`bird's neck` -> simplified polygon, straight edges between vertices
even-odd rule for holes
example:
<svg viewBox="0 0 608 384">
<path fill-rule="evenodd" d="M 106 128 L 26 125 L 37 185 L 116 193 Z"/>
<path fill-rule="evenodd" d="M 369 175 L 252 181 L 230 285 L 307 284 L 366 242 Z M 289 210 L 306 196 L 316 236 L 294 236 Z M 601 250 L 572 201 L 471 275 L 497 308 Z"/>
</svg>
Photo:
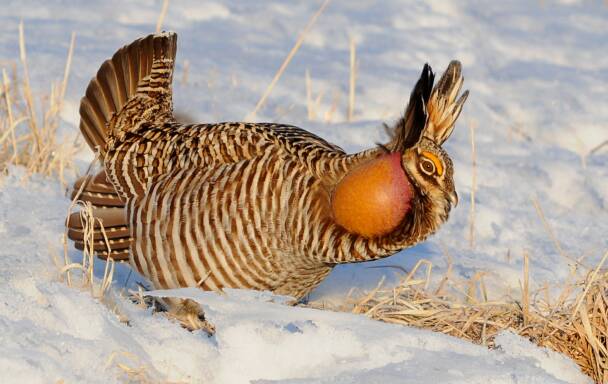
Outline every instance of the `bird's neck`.
<svg viewBox="0 0 608 384">
<path fill-rule="evenodd" d="M 353 162 L 345 171 L 341 180 L 336 184 L 331 196 L 332 217 L 335 239 L 325 262 L 331 264 L 368 261 L 386 257 L 420 242 L 436 231 L 442 223 L 446 221 L 450 210 L 449 202 L 444 197 L 421 193 L 410 181 L 400 165 L 396 168 L 398 154 L 389 154 L 370 150 L 353 156 Z M 385 193 L 387 189 L 393 191 L 388 199 L 371 202 L 364 199 L 380 191 Z M 389 185 L 375 182 L 379 180 Z"/>
</svg>

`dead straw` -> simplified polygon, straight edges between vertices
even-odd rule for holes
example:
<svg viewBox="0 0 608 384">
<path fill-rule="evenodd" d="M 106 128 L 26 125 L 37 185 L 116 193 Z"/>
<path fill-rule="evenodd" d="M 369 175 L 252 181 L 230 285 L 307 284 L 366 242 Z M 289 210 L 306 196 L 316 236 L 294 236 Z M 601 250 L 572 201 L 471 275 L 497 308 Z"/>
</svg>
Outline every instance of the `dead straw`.
<svg viewBox="0 0 608 384">
<path fill-rule="evenodd" d="M 463 294 L 456 289 L 432 291 L 428 289 L 430 276 L 427 272 L 423 278 L 417 278 L 414 270 L 403 277 L 396 287 L 383 289 L 380 285 L 353 304 L 352 312 L 365 314 L 371 318 L 391 323 L 413 326 L 447 334 L 494 348 L 496 335 L 505 330 L 511 330 L 540 346 L 552 349 L 569 357 L 578 364 L 583 372 L 600 384 L 608 378 L 608 272 L 602 269 L 608 256 L 608 250 L 597 266 L 580 281 L 571 284 L 563 290 L 573 294 L 569 299 L 561 299 L 551 304 L 545 288 L 545 295 L 539 295 L 531 290 L 529 276 L 529 256 L 525 252 L 523 266 L 523 280 L 520 300 L 506 299 L 499 301 L 488 301 L 483 284 L 477 284 L 481 278 L 476 274 L 466 285 L 470 287 L 478 287 Z M 447 275 L 441 280 L 443 285 L 447 284 L 454 288 L 459 284 Z M 485 297 L 481 302 L 474 298 Z"/>
<path fill-rule="evenodd" d="M 471 184 L 470 207 L 469 230 L 469 245 L 472 250 L 475 245 L 475 202 L 477 183 L 477 161 L 476 152 L 475 137 L 476 121 L 470 121 L 469 124 L 471 147 L 471 160 L 472 164 L 471 177 Z"/>
<path fill-rule="evenodd" d="M 244 120 L 249 121 L 255 119 L 256 115 L 262 107 L 278 81 L 294 56 L 299 49 L 309 31 L 315 23 L 318 18 L 323 12 L 331 0 L 325 0 L 315 14 L 311 18 L 300 34 L 294 45 L 286 57 L 262 96 L 256 105 L 253 111 L 246 116 Z"/>
<path fill-rule="evenodd" d="M 63 185 L 66 185 L 65 178 L 66 170 L 76 171 L 72 161 L 74 154 L 80 149 L 81 144 L 67 140 L 60 141 L 57 135 L 70 72 L 75 42 L 75 34 L 72 34 L 62 81 L 58 83 L 53 83 L 49 94 L 45 103 L 36 104 L 30 84 L 25 40 L 24 25 L 20 22 L 19 29 L 19 47 L 23 78 L 20 82 L 17 76 L 16 65 L 13 69 L 13 76 L 9 78 L 6 68 L 2 68 L 2 85 L 0 89 L 3 101 L 0 105 L 0 171 L 5 172 L 10 165 L 23 166 L 27 171 L 22 179 L 26 179 L 35 173 L 47 176 L 57 176 Z"/>
<path fill-rule="evenodd" d="M 350 61 L 349 92 L 348 107 L 347 114 L 347 118 L 348 122 L 353 121 L 354 116 L 355 100 L 356 78 L 357 73 L 356 52 L 356 44 L 354 38 L 351 37 L 350 42 Z"/>
<path fill-rule="evenodd" d="M 161 11 L 158 17 L 156 25 L 156 30 L 155 28 L 156 33 L 160 33 L 162 28 L 163 23 L 167 13 L 169 4 L 169 0 L 163 0 Z"/>
</svg>

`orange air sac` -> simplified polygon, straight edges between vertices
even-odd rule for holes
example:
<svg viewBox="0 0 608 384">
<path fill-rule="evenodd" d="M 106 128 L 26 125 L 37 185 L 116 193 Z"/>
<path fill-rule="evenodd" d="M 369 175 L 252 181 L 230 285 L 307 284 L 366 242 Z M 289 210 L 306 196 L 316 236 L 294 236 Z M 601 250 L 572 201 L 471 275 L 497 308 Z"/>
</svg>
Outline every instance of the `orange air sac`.
<svg viewBox="0 0 608 384">
<path fill-rule="evenodd" d="M 347 174 L 337 185 L 332 196 L 332 208 L 335 221 L 350 232 L 356 233 L 365 237 L 381 236 L 389 233 L 397 227 L 410 209 L 413 189 L 401 165 L 401 155 L 397 153 L 391 153 L 376 158 L 359 166 Z"/>
</svg>

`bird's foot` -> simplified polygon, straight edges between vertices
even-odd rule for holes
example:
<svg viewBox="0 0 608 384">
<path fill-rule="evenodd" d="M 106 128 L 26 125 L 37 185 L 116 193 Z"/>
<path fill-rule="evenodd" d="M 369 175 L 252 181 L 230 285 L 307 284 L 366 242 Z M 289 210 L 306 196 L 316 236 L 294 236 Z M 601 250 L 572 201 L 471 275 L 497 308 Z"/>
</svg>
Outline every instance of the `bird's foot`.
<svg viewBox="0 0 608 384">
<path fill-rule="evenodd" d="M 205 319 L 205 314 L 200 304 L 193 300 L 189 299 L 179 299 L 177 305 L 172 305 L 167 314 L 168 317 L 176 320 L 185 328 L 191 331 L 198 330 L 203 330 L 211 337 L 215 332 L 215 326 Z"/>
</svg>

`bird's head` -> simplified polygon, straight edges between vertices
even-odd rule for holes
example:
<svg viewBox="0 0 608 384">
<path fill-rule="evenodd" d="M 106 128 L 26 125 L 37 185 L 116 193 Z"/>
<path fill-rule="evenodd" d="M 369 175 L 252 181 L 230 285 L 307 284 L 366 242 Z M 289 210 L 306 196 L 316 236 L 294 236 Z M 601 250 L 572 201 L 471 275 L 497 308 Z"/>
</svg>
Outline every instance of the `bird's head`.
<svg viewBox="0 0 608 384">
<path fill-rule="evenodd" d="M 453 179 L 453 165 L 449 156 L 442 147 L 454 128 L 454 124 L 468 95 L 467 90 L 456 100 L 463 82 L 460 62 L 452 61 L 437 84 L 433 87 L 434 75 L 430 67 L 426 64 L 414 89 L 404 115 L 391 130 L 392 138 L 379 155 L 355 168 L 342 179 L 335 189 L 332 201 L 334 216 L 340 225 L 350 231 L 368 237 L 382 236 L 394 232 L 404 224 L 411 228 L 425 228 L 416 230 L 416 237 L 425 237 L 447 219 L 450 210 L 458 201 Z M 415 222 L 405 223 L 408 219 Z"/>
<path fill-rule="evenodd" d="M 406 176 L 413 185 L 417 195 L 422 198 L 431 202 L 439 211 L 443 210 L 447 214 L 451 208 L 457 205 L 458 199 L 453 179 L 453 165 L 449 156 L 443 148 L 428 138 L 422 137 L 419 143 L 415 146 L 404 151 L 402 155 L 402 163 Z"/>
</svg>

